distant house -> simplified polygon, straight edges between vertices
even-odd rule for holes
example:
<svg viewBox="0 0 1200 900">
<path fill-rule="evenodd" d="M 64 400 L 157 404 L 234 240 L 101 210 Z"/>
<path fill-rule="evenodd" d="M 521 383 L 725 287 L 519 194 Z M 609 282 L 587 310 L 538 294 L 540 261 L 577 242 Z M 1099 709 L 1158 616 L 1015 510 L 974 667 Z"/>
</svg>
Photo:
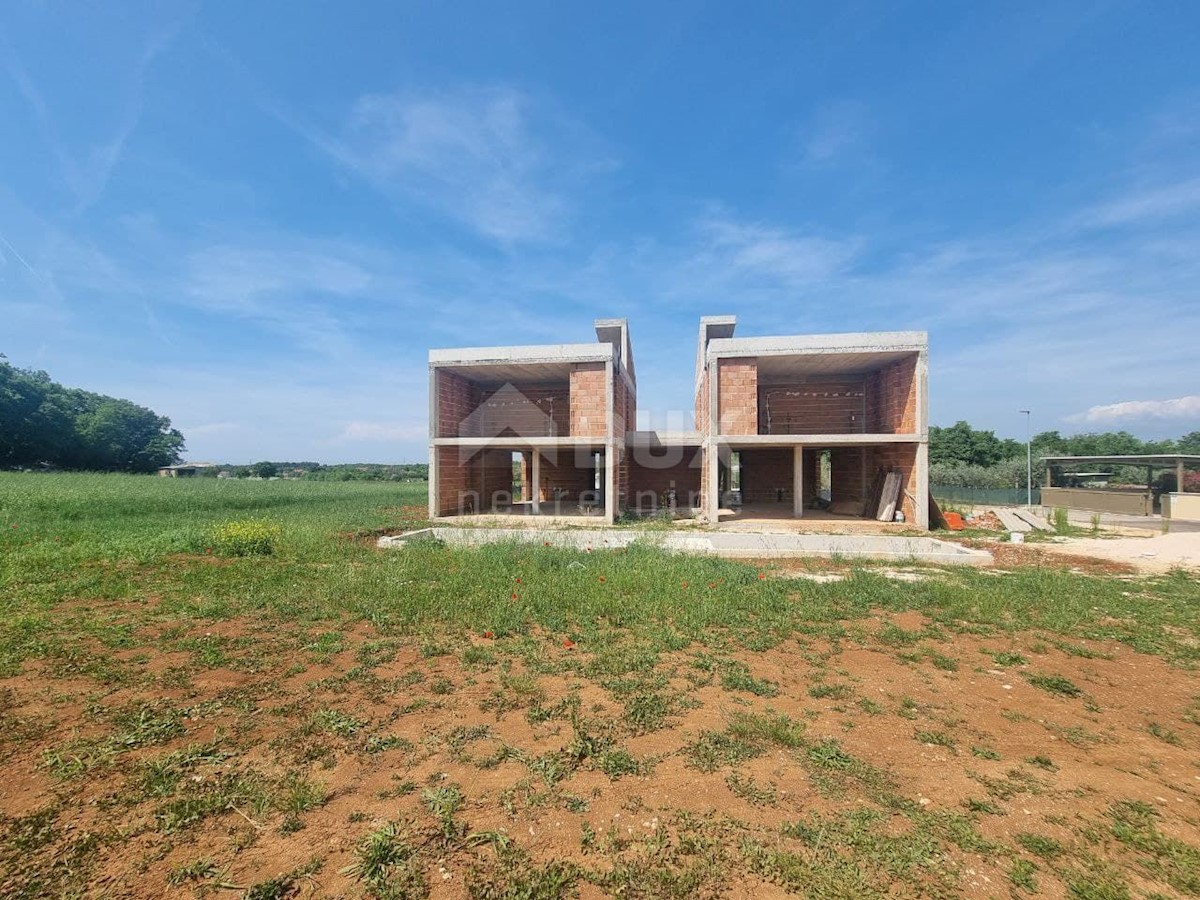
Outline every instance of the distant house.
<svg viewBox="0 0 1200 900">
<path fill-rule="evenodd" d="M 161 477 L 195 477 L 201 470 L 217 468 L 216 464 L 210 463 L 183 463 L 170 466 L 162 467 L 157 470 L 157 474 Z"/>
</svg>

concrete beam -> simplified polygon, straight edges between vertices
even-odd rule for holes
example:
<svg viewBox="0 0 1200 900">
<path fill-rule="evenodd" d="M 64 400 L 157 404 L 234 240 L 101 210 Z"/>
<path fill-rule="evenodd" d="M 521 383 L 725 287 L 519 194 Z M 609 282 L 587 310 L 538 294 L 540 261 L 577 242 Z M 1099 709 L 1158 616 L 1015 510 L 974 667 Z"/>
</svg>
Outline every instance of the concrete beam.
<svg viewBox="0 0 1200 900">
<path fill-rule="evenodd" d="M 867 333 L 817 334 L 736 338 L 714 338 L 708 342 L 708 355 L 761 355 L 841 353 L 874 353 L 919 352 L 928 348 L 927 332 L 868 332 Z"/>
<path fill-rule="evenodd" d="M 541 448 L 545 449 L 586 446 L 603 446 L 607 439 L 600 437 L 497 437 L 489 438 L 483 437 L 473 438 L 435 438 L 432 443 L 435 446 L 452 446 L 469 448 L 524 449 Z"/>
<path fill-rule="evenodd" d="M 498 364 L 602 361 L 613 358 L 616 351 L 612 344 L 590 343 L 570 344 L 434 349 L 429 351 L 429 363 L 433 366 L 453 366 Z"/>
<path fill-rule="evenodd" d="M 717 435 L 715 439 L 721 444 L 735 446 L 789 447 L 800 445 L 817 446 L 869 446 L 883 444 L 910 443 L 922 443 L 923 439 L 920 434 L 850 434 L 795 435 Z"/>
</svg>

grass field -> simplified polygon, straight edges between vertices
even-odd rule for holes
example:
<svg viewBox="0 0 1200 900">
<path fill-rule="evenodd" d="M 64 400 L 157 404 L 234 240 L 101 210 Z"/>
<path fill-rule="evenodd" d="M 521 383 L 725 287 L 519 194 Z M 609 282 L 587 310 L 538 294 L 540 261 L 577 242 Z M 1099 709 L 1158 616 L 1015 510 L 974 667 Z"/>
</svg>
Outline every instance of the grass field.
<svg viewBox="0 0 1200 900">
<path fill-rule="evenodd" d="M 755 896 L 1064 896 L 1093 898 L 1200 896 L 1200 581 L 1182 574 L 1153 578 L 1078 573 L 1046 563 L 980 571 L 813 563 L 775 566 L 665 555 L 649 547 L 571 552 L 538 546 L 374 548 L 373 535 L 419 523 L 424 488 L 380 483 L 258 482 L 0 473 L 0 897 L 316 896 L 513 898 Z M 238 556 L 226 522 L 261 519 L 273 554 Z"/>
</svg>

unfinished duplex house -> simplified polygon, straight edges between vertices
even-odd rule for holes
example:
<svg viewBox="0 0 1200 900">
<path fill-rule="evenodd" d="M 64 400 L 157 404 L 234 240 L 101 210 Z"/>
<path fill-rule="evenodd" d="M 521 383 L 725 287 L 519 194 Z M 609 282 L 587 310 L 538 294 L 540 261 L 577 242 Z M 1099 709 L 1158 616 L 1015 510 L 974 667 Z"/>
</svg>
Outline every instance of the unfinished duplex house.
<svg viewBox="0 0 1200 900">
<path fill-rule="evenodd" d="M 628 325 L 624 319 L 597 319 L 594 343 L 442 350 L 430 351 L 430 517 L 439 518 L 468 515 L 592 516 L 610 523 L 624 511 L 693 515 L 712 523 L 746 519 L 862 518 L 892 521 L 897 511 L 905 523 L 927 527 L 926 335 L 914 332 L 750 338 L 734 338 L 735 317 L 706 317 L 701 320 L 696 365 L 695 431 L 636 431 L 636 380 Z"/>
<path fill-rule="evenodd" d="M 611 523 L 625 505 L 628 491 L 627 430 L 633 428 L 636 415 L 636 382 L 627 322 L 621 318 L 595 320 L 596 342 L 590 343 L 435 350 L 430 352 L 430 517 L 441 517 L 477 514 L 595 516 Z"/>
<path fill-rule="evenodd" d="M 724 518 L 723 509 L 737 516 L 794 517 L 837 515 L 894 520 L 897 510 L 905 522 L 928 528 L 927 336 L 922 331 L 737 338 L 735 316 L 701 319 L 696 378 L 696 418 L 703 442 L 702 515 L 712 522 Z"/>
</svg>

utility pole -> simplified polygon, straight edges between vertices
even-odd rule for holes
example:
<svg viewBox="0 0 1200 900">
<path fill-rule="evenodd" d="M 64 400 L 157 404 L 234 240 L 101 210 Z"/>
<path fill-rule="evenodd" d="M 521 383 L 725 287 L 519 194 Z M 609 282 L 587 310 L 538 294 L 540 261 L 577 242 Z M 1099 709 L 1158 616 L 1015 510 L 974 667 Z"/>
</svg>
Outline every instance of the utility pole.
<svg viewBox="0 0 1200 900">
<path fill-rule="evenodd" d="M 1032 508 L 1032 468 L 1031 445 L 1031 411 L 1027 409 L 1018 411 L 1026 416 L 1027 424 L 1027 438 L 1026 442 L 1027 448 L 1027 508 Z"/>
</svg>

